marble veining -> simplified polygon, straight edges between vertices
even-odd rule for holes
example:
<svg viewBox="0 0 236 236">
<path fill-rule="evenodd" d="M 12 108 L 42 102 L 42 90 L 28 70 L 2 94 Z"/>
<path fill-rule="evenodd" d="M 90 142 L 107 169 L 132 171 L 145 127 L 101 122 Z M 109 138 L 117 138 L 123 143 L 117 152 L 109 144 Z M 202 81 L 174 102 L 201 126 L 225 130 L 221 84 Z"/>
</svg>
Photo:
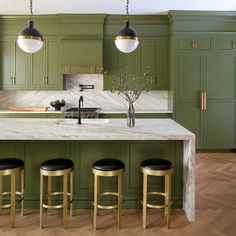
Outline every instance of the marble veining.
<svg viewBox="0 0 236 236">
<path fill-rule="evenodd" d="M 84 97 L 84 106 L 91 107 L 98 107 L 109 110 L 113 109 L 116 110 L 127 110 L 127 102 L 120 97 L 117 93 L 112 93 L 109 91 L 103 91 L 103 75 L 97 74 L 90 75 L 68 75 L 63 78 L 66 90 L 60 91 L 0 91 L 0 110 L 6 110 L 10 107 L 17 106 L 50 106 L 50 101 L 58 100 L 62 99 L 66 101 L 66 106 L 62 108 L 64 110 L 69 108 L 78 106 L 78 100 L 81 95 L 85 96 Z M 148 92 L 144 92 L 140 97 L 134 104 L 136 110 L 152 110 L 154 111 L 159 110 L 163 111 L 168 110 L 168 91 L 150 91 Z M 79 84 L 90 84 L 96 87 L 92 90 L 88 90 L 80 91 Z M 51 106 L 51 110 L 53 109 Z"/>
<path fill-rule="evenodd" d="M 0 140 L 96 140 L 166 140 L 183 140 L 184 144 L 183 157 L 183 180 L 184 184 L 183 191 L 183 207 L 189 221 L 195 221 L 195 135 L 171 119 L 136 119 L 136 123 L 135 127 L 129 128 L 126 125 L 126 119 L 110 119 L 105 122 L 93 123 L 85 123 L 81 125 L 77 124 L 76 120 L 64 119 L 0 119 Z M 82 123 L 86 120 L 82 119 Z"/>
</svg>

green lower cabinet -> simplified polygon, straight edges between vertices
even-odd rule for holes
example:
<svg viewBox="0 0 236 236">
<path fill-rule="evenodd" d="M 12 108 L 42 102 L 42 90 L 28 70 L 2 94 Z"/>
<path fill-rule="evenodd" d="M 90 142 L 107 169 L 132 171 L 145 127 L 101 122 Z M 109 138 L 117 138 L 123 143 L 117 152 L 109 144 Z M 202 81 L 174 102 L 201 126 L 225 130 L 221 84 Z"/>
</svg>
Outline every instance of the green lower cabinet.
<svg viewBox="0 0 236 236">
<path fill-rule="evenodd" d="M 0 118 L 63 118 L 63 115 L 60 113 L 4 113 L 6 114 L 2 113 L 2 115 L 0 112 Z"/>
<path fill-rule="evenodd" d="M 234 102 L 225 102 L 219 101 L 215 102 L 211 101 L 207 101 L 207 109 L 204 113 L 204 125 L 203 129 L 204 135 L 204 147 L 207 148 L 233 148 L 234 146 L 234 128 L 235 124 L 234 115 Z"/>
<path fill-rule="evenodd" d="M 172 113 L 136 113 L 135 116 L 135 118 L 143 118 L 147 119 L 151 118 L 149 119 L 156 118 L 172 118 Z M 127 114 L 125 113 L 108 113 L 110 114 L 106 113 L 100 113 L 99 116 L 99 118 L 113 119 L 114 117 L 114 119 L 123 118 L 127 118 Z"/>
<path fill-rule="evenodd" d="M 123 186 L 124 208 L 136 208 L 141 207 L 140 199 L 142 188 L 142 175 L 140 169 L 140 164 L 143 160 L 148 158 L 159 157 L 167 159 L 173 162 L 174 168 L 172 192 L 173 207 L 181 208 L 183 197 L 183 145 L 182 141 L 38 141 L 0 141 L 0 158 L 11 157 L 18 157 L 25 161 L 25 208 L 39 208 L 40 165 L 44 161 L 54 158 L 68 158 L 74 161 L 75 166 L 74 177 L 74 208 L 92 208 L 93 194 L 93 184 L 92 163 L 99 159 L 108 158 L 114 158 L 122 160 L 125 164 L 125 170 L 123 178 Z M 116 177 L 102 177 L 100 181 L 101 191 L 116 191 L 117 181 Z M 159 177 L 154 178 L 150 177 L 149 182 L 150 191 L 160 191 L 164 188 L 163 181 L 165 180 Z M 61 191 L 62 185 L 62 177 L 55 177 L 52 182 L 54 191 Z M 107 197 L 101 198 L 104 204 L 114 203 L 115 199 Z M 4 179 L 4 189 L 9 187 L 9 179 Z M 161 202 L 162 198 L 155 198 L 156 202 Z M 46 177 L 44 184 L 46 190 L 47 186 Z M 58 201 L 58 197 L 53 200 Z"/>
</svg>

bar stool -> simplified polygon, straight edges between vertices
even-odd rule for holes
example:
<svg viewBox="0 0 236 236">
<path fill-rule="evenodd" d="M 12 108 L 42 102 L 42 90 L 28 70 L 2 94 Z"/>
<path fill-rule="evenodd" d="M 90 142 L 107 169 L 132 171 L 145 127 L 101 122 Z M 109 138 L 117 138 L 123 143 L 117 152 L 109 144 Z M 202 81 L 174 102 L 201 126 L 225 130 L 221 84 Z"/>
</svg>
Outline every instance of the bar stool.
<svg viewBox="0 0 236 236">
<path fill-rule="evenodd" d="M 171 175 L 173 172 L 173 167 L 171 162 L 167 160 L 156 158 L 152 159 L 150 159 L 144 160 L 141 164 L 141 170 L 143 174 L 143 199 L 142 203 L 143 207 L 143 227 L 146 228 L 147 214 L 147 207 L 150 208 L 160 209 L 163 208 L 165 209 L 165 216 L 167 216 L 167 227 L 170 228 L 170 223 L 171 203 L 172 205 L 171 196 Z M 148 175 L 153 176 L 164 176 L 165 178 L 165 192 L 148 192 L 148 178 L 147 180 Z M 148 204 L 148 195 L 160 195 L 165 197 L 165 203 L 164 205 L 160 205 Z"/>
<path fill-rule="evenodd" d="M 98 208 L 101 209 L 114 209 L 118 208 L 118 228 L 122 227 L 121 226 L 121 221 L 122 199 L 122 180 L 124 168 L 125 166 L 123 162 L 119 160 L 115 159 L 102 159 L 93 163 L 92 168 L 92 169 L 94 176 L 94 226 L 94 230 L 96 230 L 97 218 L 97 212 Z M 112 177 L 117 175 L 118 179 L 118 192 L 99 192 L 99 186 L 100 184 L 99 177 Z M 103 195 L 110 195 L 117 196 L 118 200 L 117 205 L 103 205 L 99 204 L 99 197 Z"/>
<path fill-rule="evenodd" d="M 8 208 L 10 208 L 10 221 L 11 227 L 15 227 L 15 207 L 17 203 L 21 203 L 21 214 L 23 217 L 24 199 L 24 163 L 21 159 L 13 158 L 3 158 L 5 159 L 0 159 L 0 210 Z M 10 192 L 2 192 L 2 177 L 7 175 L 11 175 L 11 188 Z M 16 177 L 17 173 L 21 175 L 21 181 L 20 191 L 16 191 Z M 10 195 L 10 203 L 8 204 L 2 204 L 2 196 L 4 196 L 5 195 Z M 16 200 L 16 195 L 20 196 L 20 200 Z"/>
<path fill-rule="evenodd" d="M 74 164 L 72 160 L 67 159 L 63 159 L 57 158 L 59 159 L 54 159 L 48 160 L 42 163 L 40 169 L 40 228 L 42 228 L 42 224 L 43 208 L 50 209 L 58 209 L 63 208 L 63 226 L 65 229 L 67 222 L 67 210 L 69 205 L 70 207 L 70 216 L 72 216 L 72 212 L 73 192 L 73 176 Z M 56 177 L 54 176 L 63 176 L 63 192 L 52 192 L 52 177 Z M 52 205 L 52 196 L 56 196 L 54 195 L 63 195 L 63 204 L 61 205 Z M 43 198 L 44 194 L 43 192 L 44 188 L 43 184 L 44 176 L 48 176 L 47 189 L 47 204 L 44 204 Z M 68 191 L 68 183 L 70 186 L 70 191 Z M 70 179 L 68 179 L 68 175 L 70 175 Z M 69 201 L 68 199 L 69 196 Z"/>
</svg>

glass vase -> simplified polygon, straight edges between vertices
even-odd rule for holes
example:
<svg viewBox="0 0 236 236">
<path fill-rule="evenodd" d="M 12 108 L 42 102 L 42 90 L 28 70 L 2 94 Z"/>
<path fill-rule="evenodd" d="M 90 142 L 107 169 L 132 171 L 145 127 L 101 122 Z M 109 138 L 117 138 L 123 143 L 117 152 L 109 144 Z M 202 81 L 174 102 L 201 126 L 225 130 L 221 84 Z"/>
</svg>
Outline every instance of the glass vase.
<svg viewBox="0 0 236 236">
<path fill-rule="evenodd" d="M 134 127 L 135 125 L 135 111 L 133 103 L 129 103 L 128 105 L 127 120 L 127 126 L 130 127 Z"/>
</svg>

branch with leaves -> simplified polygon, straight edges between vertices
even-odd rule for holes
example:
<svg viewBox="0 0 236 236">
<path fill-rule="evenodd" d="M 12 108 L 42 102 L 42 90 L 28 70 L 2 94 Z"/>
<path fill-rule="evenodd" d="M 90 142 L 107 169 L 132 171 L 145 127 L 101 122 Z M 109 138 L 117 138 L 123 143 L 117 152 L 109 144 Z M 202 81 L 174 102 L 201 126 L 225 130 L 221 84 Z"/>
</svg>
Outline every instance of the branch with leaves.
<svg viewBox="0 0 236 236">
<path fill-rule="evenodd" d="M 143 77 L 139 77 L 139 76 L 136 77 L 127 73 L 126 72 L 123 76 L 117 77 L 113 80 L 112 87 L 112 92 L 116 92 L 130 104 L 132 104 L 138 99 L 142 92 L 146 91 L 146 92 L 150 90 L 152 86 L 152 78 L 148 73 L 144 73 Z"/>
</svg>

